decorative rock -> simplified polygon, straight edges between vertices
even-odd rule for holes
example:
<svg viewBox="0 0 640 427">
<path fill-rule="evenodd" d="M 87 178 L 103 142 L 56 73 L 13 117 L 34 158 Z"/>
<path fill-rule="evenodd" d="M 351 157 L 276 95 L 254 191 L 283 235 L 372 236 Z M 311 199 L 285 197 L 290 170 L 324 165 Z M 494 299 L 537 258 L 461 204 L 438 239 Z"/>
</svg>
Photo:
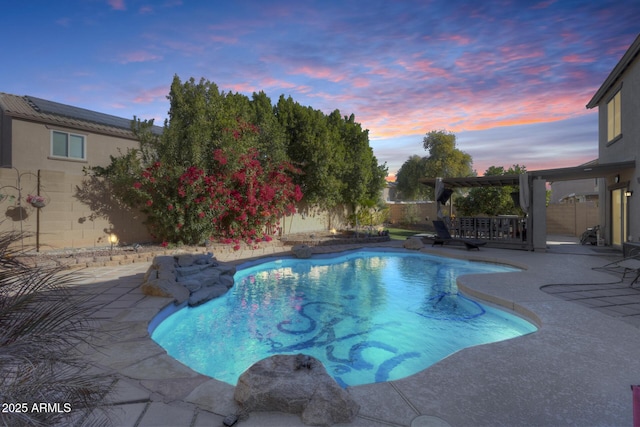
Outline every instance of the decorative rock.
<svg viewBox="0 0 640 427">
<path fill-rule="evenodd" d="M 221 275 L 219 279 L 219 283 L 225 286 L 226 286 L 227 289 L 230 289 L 234 284 L 234 279 L 232 275 Z"/>
<path fill-rule="evenodd" d="M 215 258 L 211 252 L 207 252 L 209 253 L 196 255 L 195 258 L 194 264 L 199 265 L 208 265 L 215 264 Z"/>
<path fill-rule="evenodd" d="M 175 268 L 175 261 L 173 257 L 169 256 L 156 256 L 153 261 L 153 265 L 154 265 L 156 269 L 160 269 L 163 267 L 165 267 L 170 270 L 174 270 Z"/>
<path fill-rule="evenodd" d="M 217 264 L 212 253 L 194 255 L 184 254 L 174 256 L 156 256 L 146 273 L 141 289 L 144 294 L 152 296 L 173 297 L 178 304 L 188 300 L 189 306 L 199 305 L 226 293 L 234 284 L 235 264 Z"/>
<path fill-rule="evenodd" d="M 181 254 L 174 257 L 179 268 L 180 267 L 187 267 L 193 265 L 196 259 L 195 255 L 189 254 Z"/>
<path fill-rule="evenodd" d="M 320 361 L 310 356 L 302 355 L 276 355 L 257 362 L 241 375 L 235 390 L 234 398 L 244 411 L 278 411 L 301 415 L 303 423 L 310 425 L 330 425 L 336 423 L 347 423 L 352 421 L 359 411 L 359 407 L 346 390 L 342 389 L 328 373 Z"/>
<path fill-rule="evenodd" d="M 219 283 L 220 275 L 218 271 L 212 268 L 210 268 L 200 272 L 199 274 L 185 277 L 177 277 L 177 282 L 182 283 L 184 281 L 192 282 L 190 281 L 197 281 L 201 283 L 201 287 L 210 287 L 215 285 Z"/>
<path fill-rule="evenodd" d="M 298 258 L 310 258 L 312 255 L 312 250 L 309 246 L 301 244 L 293 246 L 291 250 L 294 255 Z"/>
<path fill-rule="evenodd" d="M 198 265 L 190 265 L 188 266 L 176 267 L 175 271 L 177 274 L 178 278 L 197 274 L 199 273 L 208 266 Z"/>
<path fill-rule="evenodd" d="M 224 263 L 218 263 L 215 267 L 215 269 L 219 271 L 221 276 L 224 275 L 229 275 L 233 276 L 236 272 L 236 267 L 234 264 Z"/>
<path fill-rule="evenodd" d="M 407 249 L 417 250 L 421 249 L 425 246 L 424 245 L 421 238 L 417 237 L 411 237 L 407 239 L 406 239 L 404 243 L 403 242 L 403 247 Z"/>
<path fill-rule="evenodd" d="M 190 291 L 185 287 L 174 281 L 163 279 L 153 279 L 144 283 L 141 287 L 143 294 L 151 296 L 170 297 L 175 298 L 177 304 L 180 304 L 188 299 L 190 295 Z"/>
<path fill-rule="evenodd" d="M 214 286 L 208 287 L 204 287 L 192 293 L 189 297 L 188 302 L 189 306 L 196 306 L 204 303 L 214 298 L 216 298 L 226 293 L 228 289 L 223 285 L 218 284 Z"/>
<path fill-rule="evenodd" d="M 186 280 L 178 282 L 192 293 L 199 290 L 203 287 L 201 283 L 197 280 Z"/>
</svg>

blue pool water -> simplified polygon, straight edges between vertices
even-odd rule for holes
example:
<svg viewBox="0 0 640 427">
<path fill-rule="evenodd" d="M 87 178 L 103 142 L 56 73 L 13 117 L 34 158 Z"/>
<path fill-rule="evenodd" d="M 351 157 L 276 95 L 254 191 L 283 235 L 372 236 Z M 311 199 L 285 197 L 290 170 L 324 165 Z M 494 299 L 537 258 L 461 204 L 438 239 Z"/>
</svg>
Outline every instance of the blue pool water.
<svg viewBox="0 0 640 427">
<path fill-rule="evenodd" d="M 226 295 L 195 308 L 182 308 L 162 321 L 152 332 L 152 338 L 173 357 L 196 371 L 234 385 L 241 373 L 257 361 L 275 354 L 308 354 L 321 360 L 328 371 L 343 387 L 398 379 L 418 372 L 463 348 L 507 339 L 534 332 L 536 327 L 523 319 L 467 298 L 457 292 L 456 277 L 462 274 L 508 272 L 518 269 L 500 265 L 448 259 L 419 253 L 363 251 L 306 260 L 287 259 L 268 262 L 241 269 L 235 274 L 235 285 Z"/>
</svg>

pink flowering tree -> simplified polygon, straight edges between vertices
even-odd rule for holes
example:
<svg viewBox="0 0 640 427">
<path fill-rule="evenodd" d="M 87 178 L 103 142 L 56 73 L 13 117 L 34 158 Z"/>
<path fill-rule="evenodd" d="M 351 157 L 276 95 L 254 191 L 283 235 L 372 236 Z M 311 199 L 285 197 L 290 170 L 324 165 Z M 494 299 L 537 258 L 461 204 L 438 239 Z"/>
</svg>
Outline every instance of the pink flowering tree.
<svg viewBox="0 0 640 427">
<path fill-rule="evenodd" d="M 147 216 L 147 224 L 154 235 L 165 242 L 192 244 L 202 243 L 206 239 L 217 240 L 226 243 L 235 243 L 236 249 L 241 242 L 253 245 L 261 241 L 271 239 L 270 233 L 277 231 L 281 217 L 295 213 L 295 203 L 302 199 L 301 188 L 293 183 L 293 175 L 300 172 L 288 163 L 273 164 L 261 159 L 257 150 L 251 149 L 243 155 L 218 149 L 213 152 L 214 165 L 213 172 L 208 173 L 200 167 L 194 166 L 181 168 L 157 162 L 144 169 L 132 186 L 138 206 Z M 230 157 L 235 157 L 233 162 L 228 161 Z"/>
</svg>

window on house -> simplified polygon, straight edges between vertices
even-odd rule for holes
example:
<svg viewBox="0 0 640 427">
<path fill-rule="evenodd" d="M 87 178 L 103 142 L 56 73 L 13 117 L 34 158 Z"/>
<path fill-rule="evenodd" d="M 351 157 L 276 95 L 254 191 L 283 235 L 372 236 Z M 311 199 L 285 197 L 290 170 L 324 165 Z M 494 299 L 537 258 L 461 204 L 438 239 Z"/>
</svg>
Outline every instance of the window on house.
<svg viewBox="0 0 640 427">
<path fill-rule="evenodd" d="M 81 135 L 57 131 L 52 131 L 51 154 L 54 157 L 82 160 L 86 160 L 86 146 L 85 136 Z"/>
<path fill-rule="evenodd" d="M 618 91 L 608 103 L 607 106 L 608 135 L 608 141 L 611 141 L 618 137 L 621 133 L 621 100 L 620 91 Z"/>
</svg>

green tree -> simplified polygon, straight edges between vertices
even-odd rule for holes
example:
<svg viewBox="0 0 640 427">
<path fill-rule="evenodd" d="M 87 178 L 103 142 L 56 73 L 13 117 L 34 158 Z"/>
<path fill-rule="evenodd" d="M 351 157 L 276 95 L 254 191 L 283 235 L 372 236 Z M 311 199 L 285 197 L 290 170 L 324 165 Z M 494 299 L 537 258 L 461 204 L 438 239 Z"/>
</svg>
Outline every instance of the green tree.
<svg viewBox="0 0 640 427">
<path fill-rule="evenodd" d="M 434 190 L 419 183 L 421 178 L 454 177 L 460 177 L 475 176 L 475 172 L 472 167 L 472 157 L 467 153 L 456 148 L 456 135 L 447 131 L 442 130 L 428 132 L 423 139 L 423 148 L 429 152 L 427 157 L 412 156 L 408 159 L 397 174 L 398 190 L 407 200 L 422 200 L 428 198 L 434 199 Z"/>
<path fill-rule="evenodd" d="M 287 153 L 287 142 L 286 135 L 276 116 L 274 107 L 270 99 L 264 92 L 253 93 L 250 107 L 251 113 L 249 121 L 258 127 L 257 150 L 272 161 L 279 162 L 288 160 Z"/>
<path fill-rule="evenodd" d="M 475 172 L 472 167 L 472 157 L 467 153 L 456 148 L 456 135 L 444 130 L 439 131 L 430 131 L 423 139 L 423 147 L 430 153 L 425 162 L 426 176 L 430 178 L 445 177 L 461 177 L 476 176 Z"/>
<path fill-rule="evenodd" d="M 353 114 L 341 120 L 332 125 L 339 128 L 341 141 L 345 158 L 345 166 L 342 171 L 341 178 L 343 185 L 342 201 L 354 208 L 359 205 L 367 206 L 371 200 L 376 201 L 380 198 L 381 191 L 384 186 L 387 173 L 386 166 L 380 167 L 369 144 L 368 131 L 362 129 L 360 124 L 355 121 L 355 117 Z M 337 109 L 330 117 L 340 116 Z"/>
<path fill-rule="evenodd" d="M 459 214 L 463 216 L 486 215 L 490 216 L 501 215 L 520 214 L 522 213 L 518 204 L 513 201 L 512 193 L 518 192 L 518 187 L 508 186 L 494 187 L 478 187 L 470 189 L 468 193 L 465 197 L 457 198 L 454 203 Z M 506 170 L 501 166 L 491 166 L 485 172 L 484 176 L 516 175 L 525 172 L 527 167 L 516 164 Z"/>
<path fill-rule="evenodd" d="M 315 204 L 330 208 L 342 202 L 341 194 L 343 184 L 339 177 L 339 171 L 343 170 L 344 155 L 341 147 L 334 142 L 339 138 L 332 134 L 327 124 L 327 119 L 323 113 L 310 107 L 304 107 L 289 97 L 281 96 L 277 105 L 277 117 L 287 136 L 287 153 L 290 160 L 301 169 L 303 173 L 299 178 L 299 184 L 305 196 L 305 201 L 310 204 Z"/>
<path fill-rule="evenodd" d="M 427 186 L 421 183 L 420 180 L 426 177 L 426 162 L 427 158 L 416 155 L 412 155 L 406 160 L 396 174 L 397 189 L 400 194 L 401 199 L 406 200 L 426 200 L 432 192 L 429 192 Z"/>
<path fill-rule="evenodd" d="M 133 120 L 133 129 L 140 141 L 140 147 L 113 158 L 110 166 L 93 168 L 92 185 L 86 188 L 98 188 L 97 178 L 106 177 L 105 188 L 129 207 L 136 207 L 147 214 L 147 222 L 158 236 L 169 241 L 200 242 L 213 230 L 214 235 L 222 233 L 216 226 L 204 224 L 204 220 L 230 224 L 225 235 L 247 237 L 238 227 L 248 224 L 253 210 L 269 213 L 293 212 L 286 199 L 298 201 L 303 193 L 306 203 L 330 209 L 343 203 L 354 208 L 365 200 L 379 197 L 387 172 L 386 165 L 379 165 L 369 144 L 368 131 L 363 130 L 353 115 L 342 117 L 337 109 L 329 115 L 281 96 L 274 107 L 264 92 L 253 93 L 251 100 L 242 94 L 221 92 L 215 84 L 204 79 L 197 82 L 192 78 L 184 83 L 175 75 L 168 98 L 170 103 L 169 115 L 162 132 L 158 132 L 152 121 Z M 249 179 L 223 180 L 222 168 L 230 175 L 249 176 L 257 169 L 266 175 L 254 178 L 251 182 L 271 188 L 276 184 L 269 179 L 274 173 L 278 179 L 291 178 L 284 196 L 270 199 L 274 207 L 256 206 L 255 188 L 235 188 L 234 199 L 248 206 L 237 206 L 229 219 L 221 209 L 217 216 L 202 208 L 204 201 L 216 207 L 213 194 L 201 194 L 201 190 L 213 191 L 211 182 L 240 187 Z M 193 192 L 179 191 L 181 182 L 197 172 Z M 234 220 L 236 215 L 244 219 L 239 222 Z M 254 236 L 260 236 L 260 232 L 254 229 Z"/>
<path fill-rule="evenodd" d="M 350 205 L 353 209 L 363 200 L 373 197 L 378 198 L 387 174 L 386 165 L 379 165 L 369 144 L 368 131 L 363 130 L 353 115 L 343 117 L 337 109 L 327 116 L 318 110 L 300 105 L 290 97 L 281 96 L 275 108 L 277 118 L 286 135 L 288 159 L 301 168 L 303 172 L 298 181 L 304 194 L 306 202 L 330 209 L 340 204 Z"/>
</svg>

